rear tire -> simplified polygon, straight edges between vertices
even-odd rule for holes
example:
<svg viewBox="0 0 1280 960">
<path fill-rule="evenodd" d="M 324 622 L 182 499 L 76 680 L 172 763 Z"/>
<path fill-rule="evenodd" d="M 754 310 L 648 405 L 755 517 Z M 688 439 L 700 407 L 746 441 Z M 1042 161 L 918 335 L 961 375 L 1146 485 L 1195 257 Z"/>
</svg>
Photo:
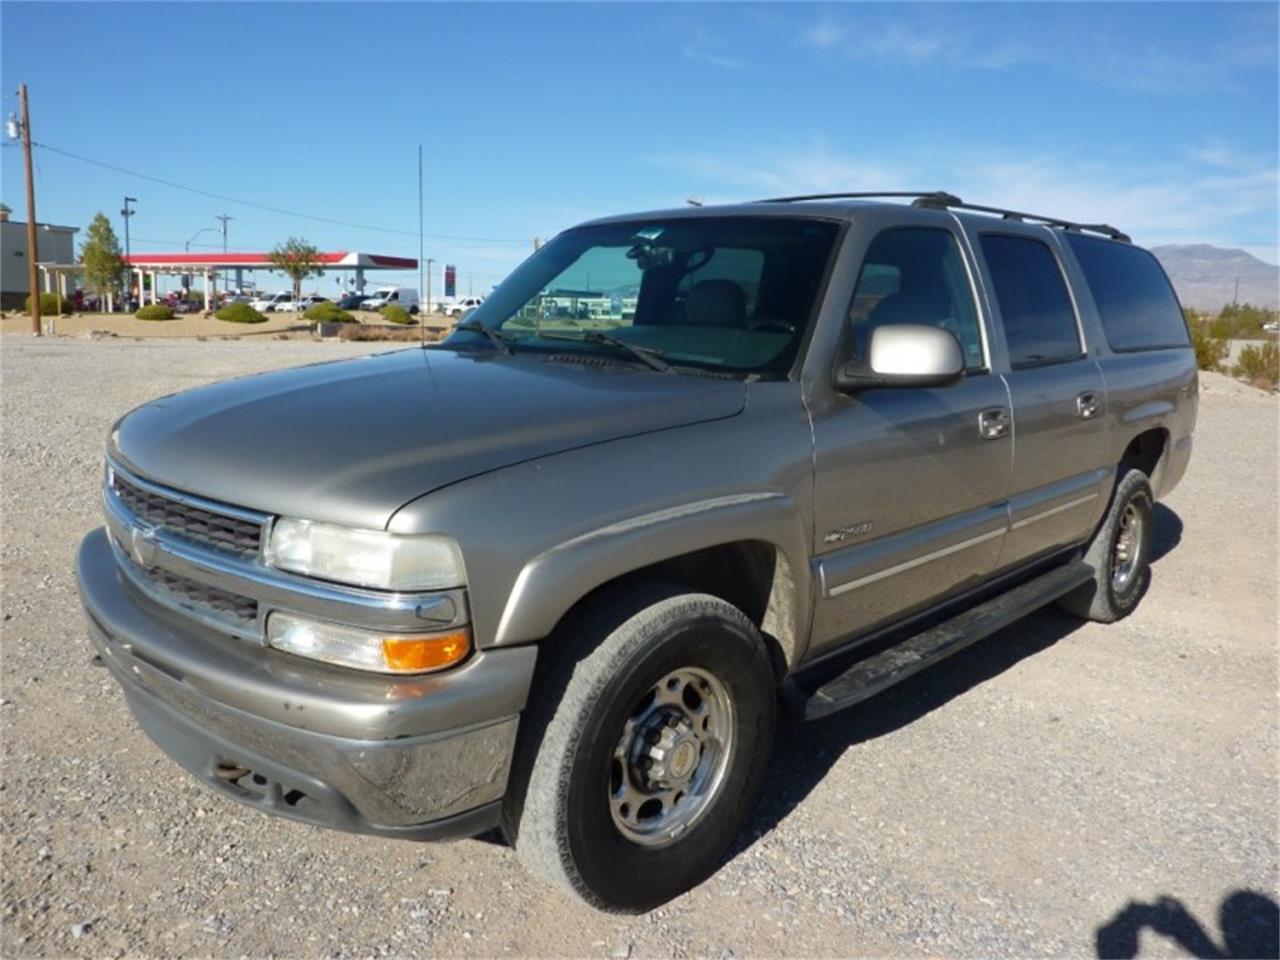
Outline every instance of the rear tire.
<svg viewBox="0 0 1280 960">
<path fill-rule="evenodd" d="M 538 678 L 524 717 L 503 814 L 503 830 L 528 868 L 596 908 L 625 914 L 646 911 L 694 887 L 716 869 L 749 815 L 767 764 L 776 720 L 776 692 L 772 667 L 761 636 L 745 614 L 719 598 L 657 586 L 640 586 L 607 592 L 578 613 L 542 645 Z"/>
<path fill-rule="evenodd" d="M 1153 516 L 1153 497 L 1146 474 L 1130 468 L 1119 478 L 1108 512 L 1086 552 L 1084 562 L 1094 570 L 1094 579 L 1057 601 L 1060 608 L 1082 618 L 1103 623 L 1117 622 L 1134 610 L 1149 585 Z"/>
</svg>

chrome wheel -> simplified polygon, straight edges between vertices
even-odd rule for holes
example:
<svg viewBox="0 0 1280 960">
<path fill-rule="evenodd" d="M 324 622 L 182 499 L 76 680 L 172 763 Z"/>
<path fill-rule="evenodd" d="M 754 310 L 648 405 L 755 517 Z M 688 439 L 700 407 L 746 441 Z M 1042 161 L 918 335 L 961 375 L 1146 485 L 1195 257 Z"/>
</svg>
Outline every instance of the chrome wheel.
<svg viewBox="0 0 1280 960">
<path fill-rule="evenodd" d="M 646 846 L 663 846 L 676 840 L 708 810 L 721 789 L 735 744 L 733 703 L 724 684 L 712 674 L 700 668 L 688 667 L 669 672 L 639 698 L 628 716 L 614 750 L 608 787 L 610 811 L 616 828 L 631 841 Z"/>
<path fill-rule="evenodd" d="M 1121 514 L 1112 558 L 1111 581 L 1113 589 L 1118 592 L 1123 592 L 1132 581 L 1141 561 L 1143 534 L 1142 526 L 1143 522 L 1142 514 L 1134 503 L 1129 503 Z"/>
</svg>

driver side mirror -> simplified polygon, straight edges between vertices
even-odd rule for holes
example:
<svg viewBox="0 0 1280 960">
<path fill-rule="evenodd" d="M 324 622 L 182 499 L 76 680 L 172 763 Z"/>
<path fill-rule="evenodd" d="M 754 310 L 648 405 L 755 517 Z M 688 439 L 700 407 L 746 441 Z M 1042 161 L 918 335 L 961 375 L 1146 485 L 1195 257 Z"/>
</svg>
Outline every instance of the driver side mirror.
<svg viewBox="0 0 1280 960">
<path fill-rule="evenodd" d="M 965 367 L 961 346 L 953 334 L 937 326 L 914 324 L 875 327 L 871 329 L 860 358 L 846 362 L 835 373 L 835 386 L 838 391 L 849 393 L 865 389 L 902 387 L 933 388 L 953 385 L 962 379 Z"/>
</svg>

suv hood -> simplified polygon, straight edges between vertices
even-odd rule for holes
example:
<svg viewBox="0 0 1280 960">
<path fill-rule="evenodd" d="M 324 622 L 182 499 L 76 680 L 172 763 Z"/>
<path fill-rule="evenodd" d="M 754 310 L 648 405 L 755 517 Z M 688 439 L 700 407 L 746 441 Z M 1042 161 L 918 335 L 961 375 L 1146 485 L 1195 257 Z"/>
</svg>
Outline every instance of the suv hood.
<svg viewBox="0 0 1280 960">
<path fill-rule="evenodd" d="M 126 415 L 112 433 L 110 452 L 123 466 L 154 482 L 236 506 L 371 529 L 383 528 L 400 505 L 445 485 L 526 460 L 613 439 L 735 415 L 745 407 L 746 385 L 742 382 L 640 371 L 613 365 L 597 367 L 552 363 L 533 356 L 456 353 L 450 349 L 415 349 L 287 370 L 220 383 L 157 399 Z"/>
</svg>

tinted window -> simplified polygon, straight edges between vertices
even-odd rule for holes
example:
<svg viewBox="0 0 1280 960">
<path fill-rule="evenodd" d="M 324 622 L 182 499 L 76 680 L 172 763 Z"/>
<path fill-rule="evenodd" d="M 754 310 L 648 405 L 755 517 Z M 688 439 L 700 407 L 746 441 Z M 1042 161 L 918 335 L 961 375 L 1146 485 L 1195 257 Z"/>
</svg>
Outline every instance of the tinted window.
<svg viewBox="0 0 1280 960">
<path fill-rule="evenodd" d="M 855 331 L 860 332 L 884 325 L 925 324 L 937 326 L 952 332 L 961 343 L 968 369 L 979 369 L 985 365 L 978 319 L 970 284 L 956 239 L 949 231 L 926 228 L 897 228 L 882 232 L 873 239 L 864 260 L 850 313 Z M 855 345 L 865 342 L 863 337 L 856 336 Z"/>
<path fill-rule="evenodd" d="M 993 283 L 1005 332 L 1012 368 L 1018 368 L 1075 359 L 1082 355 L 1076 319 L 1064 279 L 1055 257 L 1047 245 L 1036 240 L 1006 235 L 984 234 L 981 239 L 981 245 Z"/>
<path fill-rule="evenodd" d="M 1069 233 L 1066 238 L 1083 271 L 1093 296 L 1110 346 L 1117 351 L 1136 350 L 1187 345 L 1189 341 L 1185 321 L 1173 290 L 1163 270 L 1153 255 L 1143 249 L 1119 242 Z"/>
</svg>

